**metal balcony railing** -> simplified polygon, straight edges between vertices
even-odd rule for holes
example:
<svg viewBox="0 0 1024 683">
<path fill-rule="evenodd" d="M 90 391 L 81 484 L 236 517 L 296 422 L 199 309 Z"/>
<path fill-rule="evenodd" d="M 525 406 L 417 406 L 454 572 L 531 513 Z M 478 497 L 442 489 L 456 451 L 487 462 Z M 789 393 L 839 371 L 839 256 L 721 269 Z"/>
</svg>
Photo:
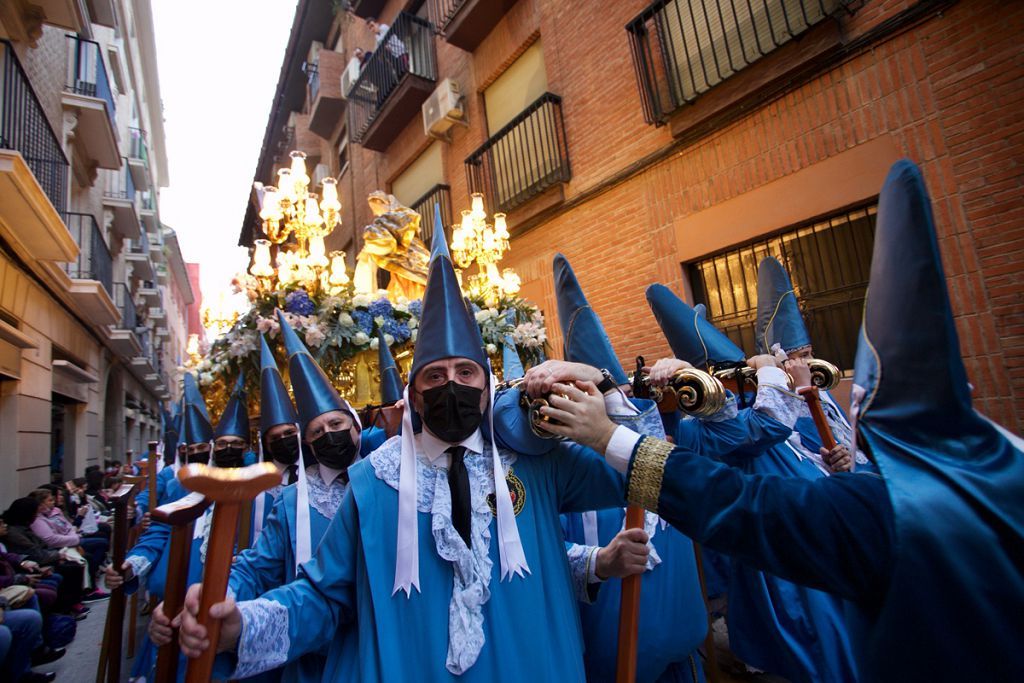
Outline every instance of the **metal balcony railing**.
<svg viewBox="0 0 1024 683">
<path fill-rule="evenodd" d="M 546 92 L 488 140 L 465 160 L 470 191 L 483 193 L 493 211 L 507 212 L 537 196 L 556 184 L 566 182 L 572 177 L 561 107 L 561 97 Z"/>
<path fill-rule="evenodd" d="M 154 211 L 156 210 L 156 205 L 154 193 L 148 190 L 140 192 L 141 197 L 140 206 L 141 210 Z"/>
<path fill-rule="evenodd" d="M 450 192 L 450 186 L 443 184 L 438 184 L 431 188 L 410 207 L 420 215 L 421 237 L 425 244 L 430 245 L 435 228 L 434 221 L 435 206 L 440 206 L 441 220 L 443 226 L 451 225 L 452 220 Z"/>
<path fill-rule="evenodd" d="M 137 239 L 131 240 L 131 247 L 130 249 L 131 253 L 138 254 L 149 255 L 150 249 L 149 239 L 145 230 L 142 230 L 139 238 Z"/>
<path fill-rule="evenodd" d="M 662 125 L 671 114 L 739 71 L 754 63 L 826 19 L 848 4 L 850 0 L 657 0 L 626 26 L 645 118 L 648 123 Z"/>
<path fill-rule="evenodd" d="M 138 322 L 136 306 L 130 290 L 127 284 L 122 282 L 114 282 L 114 302 L 121 314 L 121 318 L 118 325 L 118 329 L 125 329 L 135 333 Z"/>
<path fill-rule="evenodd" d="M 119 199 L 125 199 L 129 201 L 134 201 L 136 193 L 136 188 L 127 164 L 127 158 L 119 170 L 106 170 L 107 178 L 106 186 L 104 190 L 104 196 Z"/>
<path fill-rule="evenodd" d="M 436 62 L 432 25 L 426 20 L 403 11 L 398 16 L 367 62 L 348 96 L 351 117 L 349 127 L 354 142 L 361 143 L 368 128 L 372 124 L 391 95 L 409 74 L 436 81 Z"/>
<path fill-rule="evenodd" d="M 129 127 L 129 158 L 141 160 L 148 168 L 149 158 L 148 144 L 145 131 L 135 127 Z"/>
<path fill-rule="evenodd" d="M 307 76 L 307 80 L 309 87 L 309 99 L 310 103 L 315 102 L 319 92 L 320 83 L 318 62 L 307 62 L 303 64 L 303 69 Z"/>
<path fill-rule="evenodd" d="M 60 143 L 10 43 L 6 41 L 0 41 L 0 52 L 2 59 L 0 66 L 0 147 L 20 152 L 53 206 L 59 212 L 63 213 L 66 207 L 67 182 L 69 165 Z"/>
<path fill-rule="evenodd" d="M 112 263 L 111 255 L 94 215 L 70 212 L 63 215 L 64 221 L 79 247 L 79 253 L 77 261 L 63 264 L 65 271 L 71 278 L 95 280 L 101 283 L 109 295 L 113 298 Z"/>
<path fill-rule="evenodd" d="M 66 87 L 68 91 L 81 95 L 99 98 L 104 101 L 107 113 L 112 125 L 116 130 L 116 108 L 99 43 L 72 35 L 67 35 L 68 54 Z"/>
</svg>

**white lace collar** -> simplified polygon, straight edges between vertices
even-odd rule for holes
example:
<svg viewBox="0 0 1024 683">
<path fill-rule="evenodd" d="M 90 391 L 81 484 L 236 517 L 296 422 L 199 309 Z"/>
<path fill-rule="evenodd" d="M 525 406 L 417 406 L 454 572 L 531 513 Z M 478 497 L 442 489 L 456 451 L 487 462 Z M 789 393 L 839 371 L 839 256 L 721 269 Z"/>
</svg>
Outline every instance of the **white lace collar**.
<svg viewBox="0 0 1024 683">
<path fill-rule="evenodd" d="M 306 468 L 309 503 L 321 516 L 328 520 L 333 520 L 347 489 L 347 484 L 337 477 L 332 480 L 330 484 L 326 484 L 318 466 L 311 466 Z"/>
</svg>

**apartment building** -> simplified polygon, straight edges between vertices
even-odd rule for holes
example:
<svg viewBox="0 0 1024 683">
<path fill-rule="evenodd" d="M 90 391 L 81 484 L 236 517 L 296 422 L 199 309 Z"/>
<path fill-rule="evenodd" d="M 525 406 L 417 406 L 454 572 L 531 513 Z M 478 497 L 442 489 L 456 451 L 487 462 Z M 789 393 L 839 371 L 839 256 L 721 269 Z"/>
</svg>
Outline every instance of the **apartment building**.
<svg viewBox="0 0 1024 683">
<path fill-rule="evenodd" d="M 1024 427 L 1024 292 L 1019 279 L 1024 253 L 1021 29 L 1024 25 L 1024 4 L 977 0 L 766 0 L 750 3 L 703 0 L 624 0 L 608 4 L 554 0 L 351 0 L 347 3 L 299 2 L 254 180 L 270 183 L 291 148 L 305 151 L 315 167 L 314 180 L 337 177 L 344 221 L 328 245 L 355 254 L 370 213 L 364 198 L 375 188 L 389 191 L 424 215 L 424 238 L 430 237 L 433 206 L 439 202 L 446 227 L 469 202 L 470 192 L 483 192 L 488 212 L 507 212 L 513 247 L 501 266 L 514 266 L 522 278 L 522 294 L 538 303 L 555 323 L 551 256 L 567 254 L 627 369 L 638 354 L 652 359 L 670 353 L 643 298 L 649 283 L 663 282 L 689 301 L 707 304 L 709 317 L 752 354 L 757 264 L 768 253 L 779 257 L 790 270 L 819 355 L 851 370 L 871 254 L 878 193 L 890 164 L 905 156 L 920 164 L 929 184 L 964 358 L 980 409 L 1008 426 Z M 249 245 L 260 233 L 256 195 L 248 197 L 239 243 Z M 557 356 L 561 338 L 552 324 L 548 335 Z M 373 17 L 388 28 L 373 34 L 366 20 Z"/>
<path fill-rule="evenodd" d="M 0 464 L 11 476 L 0 477 L 0 506 L 56 475 L 80 476 L 88 465 L 139 454 L 161 433 L 161 413 L 178 391 L 175 369 L 186 349 L 185 321 L 194 296 L 174 231 L 160 223 L 158 196 L 168 177 L 152 18 L 148 0 L 19 0 L 0 4 L 0 444 Z"/>
</svg>

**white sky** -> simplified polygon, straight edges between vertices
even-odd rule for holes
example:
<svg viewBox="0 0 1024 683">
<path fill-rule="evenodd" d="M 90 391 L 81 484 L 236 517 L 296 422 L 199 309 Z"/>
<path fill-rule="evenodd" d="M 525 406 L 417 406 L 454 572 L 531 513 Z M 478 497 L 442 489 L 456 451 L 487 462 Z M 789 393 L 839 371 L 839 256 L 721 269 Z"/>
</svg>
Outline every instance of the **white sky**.
<svg viewBox="0 0 1024 683">
<path fill-rule="evenodd" d="M 163 102 L 170 184 L 160 195 L 160 220 L 177 231 L 185 261 L 199 261 L 203 298 L 214 298 L 247 263 L 247 252 L 236 245 L 296 5 L 296 0 L 153 0 L 160 88 Z"/>
</svg>

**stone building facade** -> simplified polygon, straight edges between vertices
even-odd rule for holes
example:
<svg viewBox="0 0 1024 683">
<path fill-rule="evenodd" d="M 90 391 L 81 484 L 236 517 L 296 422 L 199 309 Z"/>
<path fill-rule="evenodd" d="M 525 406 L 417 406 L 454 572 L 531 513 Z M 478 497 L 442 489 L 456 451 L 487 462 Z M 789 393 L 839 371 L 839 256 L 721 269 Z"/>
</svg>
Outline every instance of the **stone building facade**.
<svg viewBox="0 0 1024 683">
<path fill-rule="evenodd" d="M 161 433 L 161 414 L 178 392 L 175 369 L 185 354 L 187 314 L 194 298 L 175 232 L 160 222 L 158 198 L 168 179 L 152 17 L 148 0 L 100 0 L 85 2 L 25 0 L 0 4 L 0 294 L 0 465 L 10 476 L 0 477 L 0 507 L 52 478 L 81 476 L 87 466 L 140 455 Z"/>
<path fill-rule="evenodd" d="M 1021 33 L 1024 4 L 981 0 L 779 0 L 745 3 L 626 0 L 596 5 L 555 0 L 350 0 L 347 12 L 333 12 L 329 4 L 300 1 L 255 179 L 268 183 L 291 148 L 305 151 L 323 174 L 338 176 L 345 224 L 332 237 L 334 248 L 358 252 L 360 228 L 370 220 L 365 198 L 373 189 L 386 189 L 426 213 L 440 200 L 449 226 L 474 190 L 485 193 L 488 212 L 507 211 L 513 247 L 502 264 L 518 269 L 525 294 L 547 312 L 553 351 L 560 351 L 550 264 L 556 251 L 568 256 L 628 370 L 638 354 L 653 359 L 669 352 L 643 297 L 646 285 L 662 281 L 690 302 L 705 302 L 711 319 L 753 353 L 753 313 L 756 308 L 756 265 L 764 255 L 775 254 L 789 267 L 820 355 L 850 370 L 870 259 L 877 196 L 890 164 L 906 156 L 922 166 L 931 193 L 964 358 L 980 410 L 1018 431 L 1024 423 L 1024 293 L 1019 276 L 1024 258 L 1024 200 Z M 249 197 L 240 243 L 259 235 L 258 205 Z M 371 15 L 390 27 L 379 43 L 363 20 Z M 351 61 L 357 47 L 374 54 L 363 63 Z"/>
</svg>

